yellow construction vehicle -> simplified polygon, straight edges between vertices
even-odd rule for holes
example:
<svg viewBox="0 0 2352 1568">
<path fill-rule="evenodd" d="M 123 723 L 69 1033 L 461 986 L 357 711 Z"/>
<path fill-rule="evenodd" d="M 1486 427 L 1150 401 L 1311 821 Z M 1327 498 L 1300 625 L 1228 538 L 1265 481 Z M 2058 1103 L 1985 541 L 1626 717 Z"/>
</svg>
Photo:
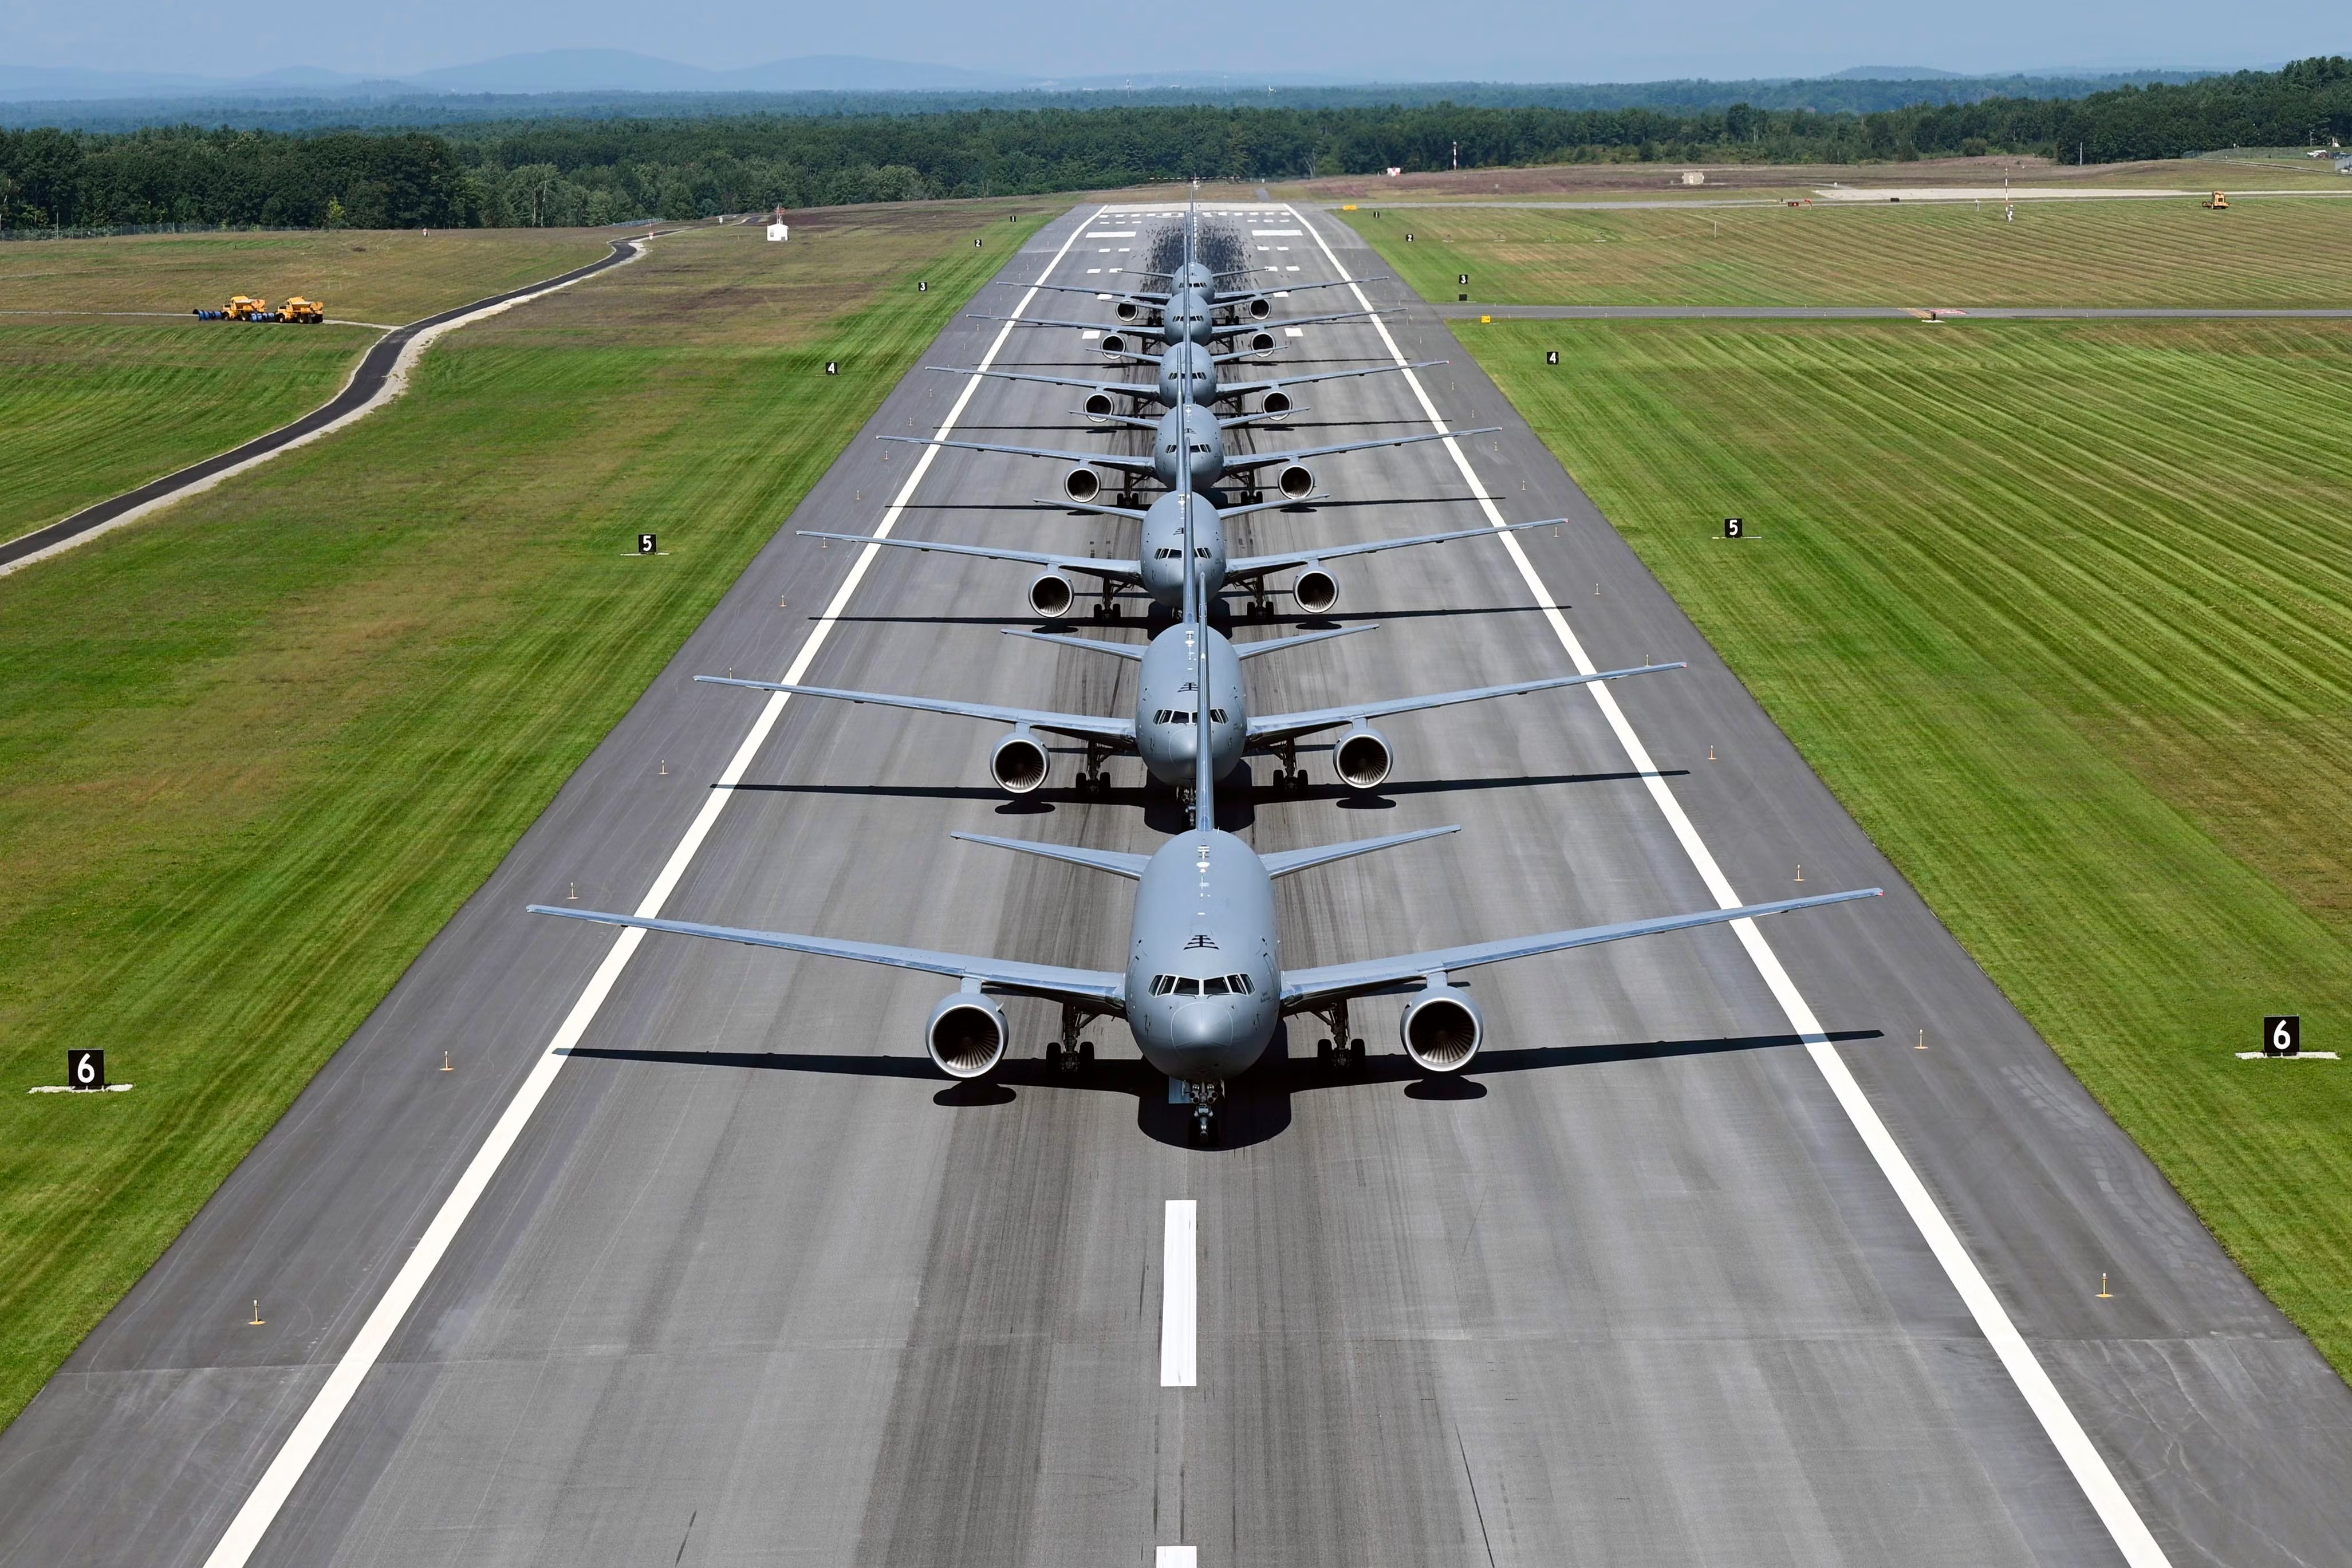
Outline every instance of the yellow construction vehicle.
<svg viewBox="0 0 2352 1568">
<path fill-rule="evenodd" d="M 2230 204 L 2225 193 L 2215 190 L 2208 201 L 2202 205 L 2210 210 L 2228 210 Z"/>
<path fill-rule="evenodd" d="M 235 321 L 251 321 L 265 317 L 269 308 L 266 300 L 239 295 L 232 298 L 226 309 L 226 318 Z"/>
<path fill-rule="evenodd" d="M 313 324 L 324 323 L 324 303 L 296 296 L 289 299 L 283 308 L 282 318 L 286 321 Z"/>
</svg>

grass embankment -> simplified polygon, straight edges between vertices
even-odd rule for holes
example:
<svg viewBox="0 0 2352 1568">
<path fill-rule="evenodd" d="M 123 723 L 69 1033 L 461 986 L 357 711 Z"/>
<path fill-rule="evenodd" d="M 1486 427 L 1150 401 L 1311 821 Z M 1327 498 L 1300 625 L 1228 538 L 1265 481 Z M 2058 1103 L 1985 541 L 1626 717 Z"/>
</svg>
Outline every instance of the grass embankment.
<svg viewBox="0 0 2352 1568">
<path fill-rule="evenodd" d="M 2352 420 L 2352 322 L 1956 325 L 1646 323 L 1507 323 L 1464 329 L 1465 342 L 1860 821 L 2059 1053 L 2158 1163 L 2237 1258 L 2342 1371 L 2352 1360 L 2352 1067 L 2278 1068 L 2241 1062 L 2266 1013 L 2300 1012 L 2312 1048 L 2352 1049 L 2352 818 L 2344 810 L 2352 752 L 2352 487 L 2324 433 Z M 1726 544 L 1718 519 L 1737 511 L 1760 537 Z"/>
<path fill-rule="evenodd" d="M 1511 209 L 1359 211 L 1347 218 L 1425 299 L 1455 300 L 1465 271 L 1472 300 L 1518 304 L 2217 307 L 2343 307 L 2352 297 L 2352 202 L 2281 197 L 2249 201 L 2216 213 L 2188 200 L 2020 201 L 2014 222 L 2004 221 L 2000 203 L 1784 206 L 1611 212 Z"/>
<path fill-rule="evenodd" d="M 349 233 L 291 236 L 219 234 L 0 246 L 0 539 L 12 538 L 286 423 L 330 397 L 378 334 L 362 326 L 256 325 L 76 312 L 180 311 L 245 291 L 278 301 L 293 293 L 324 299 L 337 317 L 395 324 L 561 272 L 606 253 L 604 237 L 570 231 L 491 231 L 490 236 Z"/>
<path fill-rule="evenodd" d="M 363 423 L 173 510 L 0 582 L 0 1418 L 8 1418 L 149 1264 L 481 879 L 733 580 L 950 317 L 1042 218 L 986 203 L 803 217 L 790 247 L 768 246 L 757 229 L 699 230 L 658 242 L 650 259 L 444 340 L 406 398 Z M 96 1044 L 135 1092 L 89 1099 L 23 1092 L 59 1078 L 66 1047 Z M 663 538 L 659 572 L 615 546 L 648 528 Z"/>
</svg>

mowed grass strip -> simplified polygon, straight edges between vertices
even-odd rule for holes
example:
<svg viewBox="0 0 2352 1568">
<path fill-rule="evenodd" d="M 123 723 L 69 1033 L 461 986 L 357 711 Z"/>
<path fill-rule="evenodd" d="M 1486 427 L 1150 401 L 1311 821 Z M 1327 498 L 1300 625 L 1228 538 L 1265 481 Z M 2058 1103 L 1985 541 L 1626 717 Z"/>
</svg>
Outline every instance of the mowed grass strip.
<svg viewBox="0 0 2352 1568">
<path fill-rule="evenodd" d="M 2352 417 L 2352 322 L 1956 326 L 1643 322 L 1465 326 L 1468 345 L 1875 840 L 2263 1287 L 2343 1371 L 2352 1356 L 2352 1065 L 2242 1063 L 2267 1013 L 2301 1013 L 2311 1047 L 2352 1053 L 2352 487 L 2323 434 Z M 1721 517 L 1744 515 L 1757 537 L 1723 542 Z"/>
<path fill-rule="evenodd" d="M 703 230 L 658 243 L 652 258 L 448 338 L 426 359 L 415 391 L 375 417 L 162 515 L 0 583 L 0 1416 L 9 1417 L 142 1271 L 473 889 L 763 544 L 948 320 L 1042 217 L 991 203 L 853 214 L 796 225 L 791 246 L 767 246 L 757 229 Z M 92 1044 L 134 1092 L 90 1099 L 25 1092 L 61 1079 L 64 1049 Z M 661 534 L 659 571 L 624 552 L 641 529 Z"/>
<path fill-rule="evenodd" d="M 0 318 L 20 312 L 92 311 L 184 313 L 241 293 L 279 303 L 294 293 L 325 301 L 331 316 L 393 326 L 566 271 L 606 255 L 618 230 L 499 229 L 421 231 L 215 232 L 0 244 Z M 268 324 L 200 323 L 210 330 L 277 331 Z"/>
<path fill-rule="evenodd" d="M 570 231 L 457 232 L 437 237 L 405 232 L 300 235 L 218 234 L 0 245 L 0 540 L 15 537 L 277 427 L 326 401 L 342 384 L 378 333 L 362 326 L 213 322 L 130 313 L 217 303 L 240 291 L 282 302 L 290 292 L 323 298 L 339 317 L 395 324 L 565 271 L 607 252 L 605 237 Z"/>
<path fill-rule="evenodd" d="M 2020 201 L 2011 223 L 1999 202 L 1754 206 L 1611 212 L 1510 208 L 1361 211 L 1348 219 L 1424 299 L 1514 304 L 1942 307 L 2016 306 L 2323 308 L 2352 305 L 2352 200 L 2267 197 L 2210 212 L 2190 199 Z"/>
</svg>

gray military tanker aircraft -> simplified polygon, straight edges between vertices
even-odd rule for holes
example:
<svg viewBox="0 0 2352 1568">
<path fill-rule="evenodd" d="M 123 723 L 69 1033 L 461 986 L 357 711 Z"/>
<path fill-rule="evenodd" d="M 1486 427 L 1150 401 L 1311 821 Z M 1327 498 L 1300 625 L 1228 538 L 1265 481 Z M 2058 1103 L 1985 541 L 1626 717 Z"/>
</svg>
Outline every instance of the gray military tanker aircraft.
<svg viewBox="0 0 2352 1568">
<path fill-rule="evenodd" d="M 1181 607 L 1183 588 L 1182 503 L 1179 492 L 1169 492 L 1145 510 L 1090 504 L 1088 510 L 1139 520 L 1142 524 L 1139 558 L 1108 559 L 899 538 L 801 531 L 805 537 L 1013 562 L 1043 569 L 1028 588 L 1028 606 L 1044 620 L 1061 620 L 1072 610 L 1079 595 L 1071 576 L 1091 577 L 1098 585 L 1093 619 L 1118 619 L 1119 590 L 1139 585 L 1155 603 L 1172 610 Z M 1326 563 L 1355 556 L 1562 524 L 1564 518 L 1421 534 L 1346 545 L 1250 556 L 1228 556 L 1223 521 L 1233 517 L 1289 505 L 1286 500 L 1220 510 L 1205 498 L 1192 495 L 1195 561 L 1213 601 L 1230 582 L 1248 593 L 1252 615 L 1271 615 L 1272 595 L 1265 579 L 1277 573 L 1297 572 L 1289 591 L 1301 611 L 1310 615 L 1325 615 L 1339 602 L 1339 584 Z"/>
<path fill-rule="evenodd" d="M 958 833 L 952 837 L 1101 870 L 1137 882 L 1125 971 L 1088 970 L 879 943 L 539 905 L 530 912 L 885 965 L 941 975 L 958 983 L 933 1008 L 923 1029 L 926 1053 L 951 1079 L 979 1079 L 995 1068 L 1006 1052 L 1010 1028 L 999 995 L 1030 996 L 1061 1005 L 1062 1029 L 1047 1056 L 1071 1070 L 1091 1052 L 1077 1037 L 1094 1017 L 1123 1017 L 1145 1060 L 1170 1079 L 1171 1100 L 1191 1106 L 1195 1142 L 1209 1142 L 1228 1083 L 1261 1059 L 1285 1016 L 1312 1014 L 1332 1031 L 1318 1052 L 1327 1061 L 1360 1060 L 1363 1045 L 1349 1037 L 1349 1002 L 1372 995 L 1408 995 L 1399 1031 L 1406 1056 L 1426 1074 L 1455 1073 L 1469 1066 L 1484 1041 L 1485 1017 L 1458 974 L 1479 966 L 1580 947 L 1878 896 L 1870 889 L 1509 938 L 1300 970 L 1284 969 L 1272 880 L 1318 866 L 1459 830 L 1445 826 L 1259 857 L 1244 840 L 1214 827 L 1215 745 L 1209 703 L 1192 712 L 1196 825 L 1149 857 Z M 1196 687 L 1213 688 L 1210 639 L 1194 640 Z M 1186 613 L 1196 619 L 1205 608 L 1195 583 Z"/>
<path fill-rule="evenodd" d="M 1210 625 L 1199 515 L 1208 510 L 1178 469 L 1174 504 L 1185 618 L 1139 647 L 1026 632 L 1010 633 L 1137 662 L 1139 668 L 1133 717 L 1084 715 L 998 704 L 705 676 L 699 681 L 972 718 L 1012 726 L 991 752 L 990 773 L 999 787 L 1014 795 L 1030 794 L 1046 783 L 1051 762 L 1043 734 L 1079 741 L 1087 748 L 1078 787 L 1098 791 L 1108 784 L 1101 764 L 1111 755 L 1136 754 L 1154 779 L 1180 788 L 1193 773 L 1194 710 L 1209 712 L 1215 770 L 1222 778 L 1246 754 L 1277 758 L 1276 787 L 1303 788 L 1307 781 L 1297 759 L 1301 741 L 1335 730 L 1345 731 L 1331 749 L 1335 773 L 1349 789 L 1368 793 L 1385 782 L 1394 764 L 1394 747 L 1370 721 L 1399 714 L 1684 668 L 1675 663 L 1559 677 L 1282 714 L 1251 716 L 1241 675 L 1242 660 L 1373 627 L 1354 626 L 1236 646 Z M 1200 411 L 1181 406 L 1171 414 L 1181 437 Z M 1200 686 L 1194 672 L 1205 660 L 1210 682 Z"/>
<path fill-rule="evenodd" d="M 1128 356 L 1132 363 L 1154 365 L 1154 380 L 1145 382 L 1065 377 L 992 369 L 928 366 L 928 370 L 960 376 L 977 376 L 1078 389 L 1086 393 L 1080 410 L 1089 419 L 1101 420 L 1118 412 L 1122 397 L 1134 411 L 1150 404 L 1168 409 L 1185 400 L 1206 407 L 1221 400 L 1259 395 L 1261 417 L 1278 418 L 1298 410 L 1289 389 L 1326 382 L 1444 366 L 1449 361 L 1423 362 L 1407 365 L 1391 363 L 1305 375 L 1234 382 L 1222 381 L 1218 365 L 1254 356 L 1238 353 L 1218 355 L 1190 342 L 1173 345 L 1156 356 Z"/>
<path fill-rule="evenodd" d="M 1109 455 L 923 437 L 881 436 L 880 440 L 1044 458 L 1076 464 L 1065 476 L 1062 489 L 1070 501 L 1093 502 L 1104 489 L 1097 468 L 1136 477 L 1149 475 L 1171 490 L 1176 489 L 1178 470 L 1186 468 L 1191 488 L 1206 490 L 1229 475 L 1253 474 L 1265 468 L 1278 468 L 1273 488 L 1286 500 L 1302 500 L 1317 492 L 1317 477 L 1307 459 L 1496 432 L 1500 426 L 1434 431 L 1267 453 L 1232 454 L 1224 447 L 1223 429 L 1264 418 L 1253 415 L 1220 420 L 1187 418 L 1185 404 L 1152 420 L 1136 422 L 1153 430 L 1152 449 L 1147 456 Z"/>
</svg>

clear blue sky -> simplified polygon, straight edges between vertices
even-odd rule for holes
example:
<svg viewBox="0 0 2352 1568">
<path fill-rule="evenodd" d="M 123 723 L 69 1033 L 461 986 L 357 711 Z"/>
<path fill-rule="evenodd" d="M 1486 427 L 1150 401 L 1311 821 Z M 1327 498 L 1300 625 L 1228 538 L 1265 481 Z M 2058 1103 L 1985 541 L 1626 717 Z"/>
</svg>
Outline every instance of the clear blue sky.
<svg viewBox="0 0 2352 1568">
<path fill-rule="evenodd" d="M 1044 0 L 872 0 L 851 5 L 751 0 L 328 0 L 264 10 L 193 0 L 0 0 L 0 60 L 22 66 L 67 66 L 241 77 L 288 65 L 388 75 L 551 47 L 615 47 L 718 68 L 809 54 L 847 54 L 1060 76 L 1114 75 L 1131 69 L 1286 67 L 1358 79 L 1579 80 L 1809 75 L 1864 64 L 1923 65 L 1971 72 L 2053 67 L 2242 67 L 2351 49 L 2352 25 L 2331 19 L 2326 7 L 2226 6 L 2177 0 L 2074 0 L 2055 5 L 2004 0 L 1956 7 L 1826 0 L 1794 6 L 1744 0 L 1477 1 L 1451 5 L 1400 0 L 1285 0 L 1275 4 L 1195 0 L 1173 9 L 1199 19 L 1205 47 L 1176 59 L 1158 47 L 1169 35 L 1136 9 Z"/>
</svg>

